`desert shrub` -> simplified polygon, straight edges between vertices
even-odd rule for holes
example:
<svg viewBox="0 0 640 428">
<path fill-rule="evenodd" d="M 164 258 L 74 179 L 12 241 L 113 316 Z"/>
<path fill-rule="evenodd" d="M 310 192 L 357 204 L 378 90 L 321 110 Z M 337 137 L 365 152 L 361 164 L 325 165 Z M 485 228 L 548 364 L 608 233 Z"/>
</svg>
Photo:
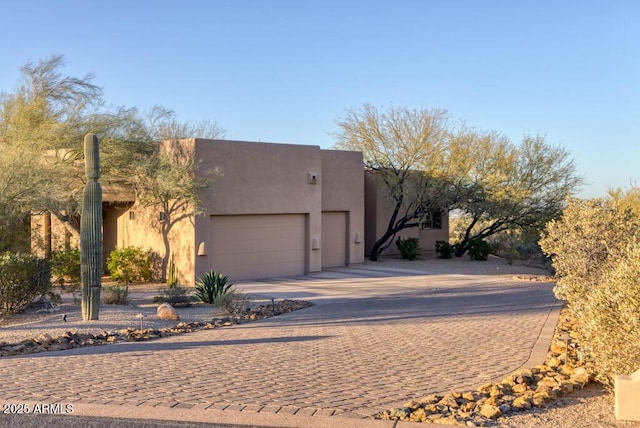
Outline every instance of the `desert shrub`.
<svg viewBox="0 0 640 428">
<path fill-rule="evenodd" d="M 580 322 L 579 339 L 585 351 L 585 358 L 594 362 L 597 378 L 609 387 L 615 374 L 628 374 L 640 368 L 640 359 L 637 348 L 640 338 L 640 214 L 624 200 L 609 198 L 586 200 L 570 200 L 561 218 L 548 224 L 540 242 L 543 251 L 552 258 L 553 267 L 556 271 L 557 281 L 554 291 L 557 297 L 566 301 L 571 316 Z"/>
<path fill-rule="evenodd" d="M 196 297 L 203 302 L 211 304 L 214 304 L 224 298 L 224 296 L 233 292 L 233 283 L 229 282 L 228 277 L 219 272 L 211 271 L 200 276 L 195 285 L 196 291 Z"/>
<path fill-rule="evenodd" d="M 404 239 L 402 237 L 398 237 L 396 241 L 396 245 L 399 251 L 402 258 L 410 260 L 414 260 L 418 257 L 419 243 L 418 238 L 412 237 L 408 237 Z"/>
<path fill-rule="evenodd" d="M 232 291 L 223 295 L 215 302 L 214 301 L 214 306 L 225 309 L 229 313 L 238 315 L 249 312 L 251 310 L 252 304 L 251 298 L 246 294 L 235 290 Z"/>
<path fill-rule="evenodd" d="M 634 243 L 628 246 L 612 268 L 602 275 L 600 285 L 592 289 L 583 305 L 583 311 L 590 316 L 581 320 L 581 331 L 585 348 L 592 358 L 596 369 L 597 379 L 610 386 L 616 374 L 631 374 L 640 368 L 640 353 L 637 348 L 640 343 L 640 244 Z"/>
<path fill-rule="evenodd" d="M 158 290 L 161 295 L 153 298 L 153 303 L 159 303 L 166 302 L 174 306 L 189 306 L 192 301 L 192 297 L 187 294 L 187 288 L 181 286 L 176 282 L 170 285 L 163 287 Z"/>
<path fill-rule="evenodd" d="M 104 304 L 125 305 L 129 303 L 128 286 L 112 285 L 106 285 L 102 287 L 102 299 Z"/>
<path fill-rule="evenodd" d="M 507 230 L 488 237 L 487 240 L 491 246 L 491 254 L 501 257 L 512 263 L 516 260 L 547 268 L 550 262 L 548 257 L 545 256 L 538 243 L 540 239 L 540 235 L 539 231 Z"/>
<path fill-rule="evenodd" d="M 55 283 L 56 282 L 75 283 L 80 283 L 81 279 L 81 266 L 80 249 L 70 249 L 66 250 L 53 252 L 50 259 L 51 269 L 52 276 L 56 277 Z"/>
<path fill-rule="evenodd" d="M 193 298 L 187 295 L 187 289 L 179 285 L 177 270 L 174 261 L 173 253 L 169 259 L 167 270 L 166 287 L 163 287 L 158 290 L 162 295 L 154 297 L 153 301 L 154 303 L 167 302 L 174 306 L 189 306 Z"/>
<path fill-rule="evenodd" d="M 473 239 L 469 241 L 469 246 L 468 253 L 472 260 L 486 261 L 491 251 L 491 245 L 487 242 L 481 239 Z"/>
<path fill-rule="evenodd" d="M 75 303 L 79 303 L 79 296 L 81 289 L 81 261 L 79 249 L 66 249 L 68 250 L 57 251 L 53 252 L 50 259 L 52 277 L 55 277 L 54 282 L 58 284 L 62 290 L 72 294 Z"/>
<path fill-rule="evenodd" d="M 600 284 L 602 275 L 620 256 L 620 249 L 626 247 L 629 242 L 637 241 L 640 236 L 640 216 L 629 207 L 617 201 L 603 198 L 584 201 L 580 200 L 570 200 L 561 218 L 548 223 L 539 244 L 544 252 L 552 258 L 552 263 L 557 275 L 557 282 L 554 292 L 559 299 L 565 300 L 576 310 L 580 312 L 579 306 L 585 301 L 588 292 Z"/>
<path fill-rule="evenodd" d="M 3 315 L 15 313 L 21 311 L 36 298 L 44 296 L 50 291 L 51 285 L 50 281 L 51 275 L 51 269 L 48 261 L 30 254 L 12 253 L 8 252 L 0 255 L 0 309 Z"/>
<path fill-rule="evenodd" d="M 135 247 L 125 247 L 123 248 L 116 248 L 109 256 L 107 262 L 107 268 L 112 278 L 120 284 L 128 285 L 135 280 L 143 280 L 148 281 L 152 279 L 152 260 L 149 252 L 145 252 L 141 248 Z"/>
<path fill-rule="evenodd" d="M 441 240 L 435 242 L 435 251 L 439 258 L 445 259 L 449 259 L 453 257 L 454 251 L 454 246 L 448 242 Z"/>
</svg>

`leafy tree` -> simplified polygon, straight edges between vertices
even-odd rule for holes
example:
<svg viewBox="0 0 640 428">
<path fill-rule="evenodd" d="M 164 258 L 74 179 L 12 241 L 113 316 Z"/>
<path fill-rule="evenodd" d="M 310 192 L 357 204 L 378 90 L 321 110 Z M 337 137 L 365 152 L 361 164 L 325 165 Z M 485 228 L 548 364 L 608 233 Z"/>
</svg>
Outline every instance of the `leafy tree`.
<svg viewBox="0 0 640 428">
<path fill-rule="evenodd" d="M 60 70 L 64 65 L 64 58 L 59 54 L 36 63 L 28 62 L 21 70 L 22 74 L 21 83 L 15 92 L 3 94 L 0 106 L 0 167 L 4 175 L 0 185 L 13 189 L 6 195 L 3 191 L 2 204 L 14 207 L 23 207 L 22 212 L 48 211 L 67 224 L 72 232 L 79 233 L 80 201 L 85 178 L 82 163 L 82 149 L 83 135 L 90 131 L 106 135 L 101 140 L 101 155 L 106 166 L 102 171 L 104 183 L 126 183 L 132 165 L 149 155 L 154 149 L 153 141 L 136 109 L 117 108 L 111 111 L 104 108 L 101 89 L 92 83 L 93 75 L 89 74 L 82 78 L 64 75 Z"/>
<path fill-rule="evenodd" d="M 345 118 L 338 121 L 337 148 L 362 151 L 366 168 L 372 172 L 381 180 L 394 205 L 386 231 L 374 244 L 370 258 L 375 261 L 400 230 L 421 225 L 433 212 L 455 210 L 461 214 L 461 227 L 455 253 L 459 257 L 468 250 L 471 241 L 483 239 L 506 230 L 540 230 L 547 221 L 559 215 L 566 199 L 581 185 L 582 179 L 576 175 L 574 163 L 565 149 L 548 144 L 542 136 L 527 136 L 520 145 L 514 145 L 505 137 L 495 132 L 479 132 L 464 126 L 454 127 L 449 125 L 448 114 L 443 110 L 412 110 L 405 108 L 391 108 L 381 113 L 373 106 L 366 104 L 362 108 L 349 110 Z"/>
<path fill-rule="evenodd" d="M 169 233 L 176 224 L 200 212 L 202 205 L 201 196 L 203 191 L 211 185 L 219 171 L 215 169 L 207 169 L 195 158 L 195 148 L 190 141 L 180 141 L 188 136 L 198 135 L 207 138 L 220 138 L 224 132 L 218 125 L 207 122 L 191 125 L 172 122 L 163 128 L 165 138 L 162 147 L 146 160 L 138 165 L 134 183 L 139 203 L 145 207 L 155 207 L 159 209 L 160 215 L 156 225 L 160 229 L 165 250 L 162 262 L 162 273 L 166 272 L 171 251 Z"/>
<path fill-rule="evenodd" d="M 198 206 L 196 193 L 204 183 L 193 174 L 185 172 L 196 164 L 189 152 L 176 164 L 170 164 L 176 159 L 161 150 L 162 140 L 198 136 L 219 137 L 223 132 L 216 123 L 204 122 L 195 124 L 178 122 L 173 111 L 157 106 L 144 113 L 135 108 L 105 107 L 101 89 L 93 83 L 94 76 L 90 74 L 80 78 L 66 75 L 61 71 L 65 64 L 63 56 L 56 55 L 37 62 L 28 62 L 21 70 L 23 77 L 15 92 L 2 94 L 0 98 L 0 213 L 10 213 L 0 224 L 8 232 L 14 224 L 19 224 L 30 212 L 49 212 L 67 225 L 71 233 L 79 234 L 82 190 L 85 184 L 82 143 L 84 135 L 89 132 L 100 135 L 101 179 L 103 186 L 119 186 L 135 189 L 147 205 L 162 204 L 167 215 L 178 211 L 187 203 Z M 6 247 L 3 241 L 10 233 L 4 233 L 0 239 L 0 248 Z M 177 190 L 165 191 L 169 186 L 177 184 Z M 176 199 L 181 202 L 169 204 L 170 199 Z"/>
<path fill-rule="evenodd" d="M 526 136 L 520 145 L 514 145 L 505 138 L 493 133 L 482 134 L 474 133 L 464 133 L 462 138 L 458 137 L 451 140 L 450 161 L 455 167 L 450 170 L 451 179 L 460 185 L 456 186 L 457 198 L 452 199 L 451 207 L 462 211 L 462 227 L 457 241 L 456 255 L 460 256 L 468 250 L 471 241 L 484 238 L 508 230 L 540 231 L 548 221 L 558 217 L 565 205 L 565 201 L 582 185 L 582 178 L 576 175 L 573 160 L 564 148 L 548 144 L 542 136 Z"/>
<path fill-rule="evenodd" d="M 441 200 L 442 192 L 438 192 L 443 183 L 441 167 L 443 163 L 446 145 L 448 113 L 443 110 L 412 110 L 405 108 L 393 108 L 381 113 L 373 105 L 365 104 L 361 109 L 350 109 L 345 117 L 337 123 L 340 129 L 337 138 L 336 148 L 362 151 L 366 168 L 374 173 L 382 183 L 393 203 L 393 209 L 386 232 L 378 238 L 371 250 L 370 259 L 376 261 L 381 252 L 394 242 L 395 235 L 402 230 L 420 225 L 432 212 L 446 207 Z"/>
</svg>

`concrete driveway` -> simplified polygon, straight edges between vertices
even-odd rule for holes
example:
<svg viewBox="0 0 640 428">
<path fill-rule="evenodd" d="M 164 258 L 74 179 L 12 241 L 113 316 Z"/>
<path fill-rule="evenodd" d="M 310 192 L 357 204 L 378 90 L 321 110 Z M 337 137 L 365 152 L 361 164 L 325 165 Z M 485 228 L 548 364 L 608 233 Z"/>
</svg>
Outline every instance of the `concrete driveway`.
<svg viewBox="0 0 640 428">
<path fill-rule="evenodd" d="M 382 264 L 336 269 L 313 275 L 239 283 L 238 287 L 249 293 L 272 297 L 314 301 L 314 307 L 253 323 L 183 335 L 150 342 L 129 343 L 15 357 L 0 357 L 0 374 L 4 384 L 0 395 L 2 403 L 49 403 L 72 404 L 75 415 L 129 417 L 200 422 L 239 423 L 264 426 L 402 426 L 394 422 L 364 420 L 368 415 L 428 394 L 473 388 L 487 381 L 496 380 L 521 367 L 542 363 L 561 307 L 552 292 L 552 284 L 514 279 L 508 271 L 517 269 L 495 261 L 482 267 L 487 272 L 465 273 L 464 269 L 452 269 L 456 273 L 412 269 Z"/>
</svg>

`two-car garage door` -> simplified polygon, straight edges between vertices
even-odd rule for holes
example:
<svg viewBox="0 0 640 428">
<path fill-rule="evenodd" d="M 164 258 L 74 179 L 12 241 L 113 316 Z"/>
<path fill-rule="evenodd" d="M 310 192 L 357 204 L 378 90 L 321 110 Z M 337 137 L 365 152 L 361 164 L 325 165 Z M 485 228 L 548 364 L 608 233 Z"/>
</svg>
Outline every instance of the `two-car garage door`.
<svg viewBox="0 0 640 428">
<path fill-rule="evenodd" d="M 211 217 L 210 231 L 211 235 L 211 248 L 209 252 L 209 258 L 214 270 L 220 271 L 229 276 L 230 280 L 304 274 L 306 263 L 306 216 L 302 214 L 288 214 L 284 215 L 220 215 Z"/>
</svg>

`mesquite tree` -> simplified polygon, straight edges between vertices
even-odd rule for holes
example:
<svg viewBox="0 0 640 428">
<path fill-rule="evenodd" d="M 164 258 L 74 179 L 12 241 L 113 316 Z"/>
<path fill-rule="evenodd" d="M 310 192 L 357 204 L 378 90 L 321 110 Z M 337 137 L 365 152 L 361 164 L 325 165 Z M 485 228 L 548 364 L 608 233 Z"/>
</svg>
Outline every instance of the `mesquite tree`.
<svg viewBox="0 0 640 428">
<path fill-rule="evenodd" d="M 98 320 L 100 300 L 103 249 L 102 228 L 102 189 L 98 179 L 100 175 L 99 148 L 98 138 L 93 134 L 86 134 L 84 141 L 85 167 L 87 181 L 83 195 L 83 209 L 81 219 L 80 243 L 81 249 L 82 311 L 83 321 Z"/>
<path fill-rule="evenodd" d="M 509 230 L 533 232 L 540 231 L 546 222 L 559 215 L 567 198 L 578 190 L 584 180 L 575 173 L 575 166 L 569 152 L 562 147 L 548 144 L 543 136 L 525 136 L 521 144 L 514 144 L 506 137 L 494 131 L 485 132 L 475 130 L 464 125 L 450 126 L 448 113 L 440 109 L 424 109 L 392 108 L 382 111 L 366 103 L 362 108 L 349 110 L 346 116 L 337 122 L 338 127 L 336 148 L 362 151 L 366 169 L 377 175 L 391 200 L 393 209 L 384 234 L 377 236 L 369 258 L 375 261 L 383 250 L 394 241 L 397 233 L 404 229 L 417 227 L 425 223 L 433 212 L 458 211 L 461 230 L 457 240 L 456 256 L 462 256 L 469 248 L 470 242 Z"/>
</svg>

